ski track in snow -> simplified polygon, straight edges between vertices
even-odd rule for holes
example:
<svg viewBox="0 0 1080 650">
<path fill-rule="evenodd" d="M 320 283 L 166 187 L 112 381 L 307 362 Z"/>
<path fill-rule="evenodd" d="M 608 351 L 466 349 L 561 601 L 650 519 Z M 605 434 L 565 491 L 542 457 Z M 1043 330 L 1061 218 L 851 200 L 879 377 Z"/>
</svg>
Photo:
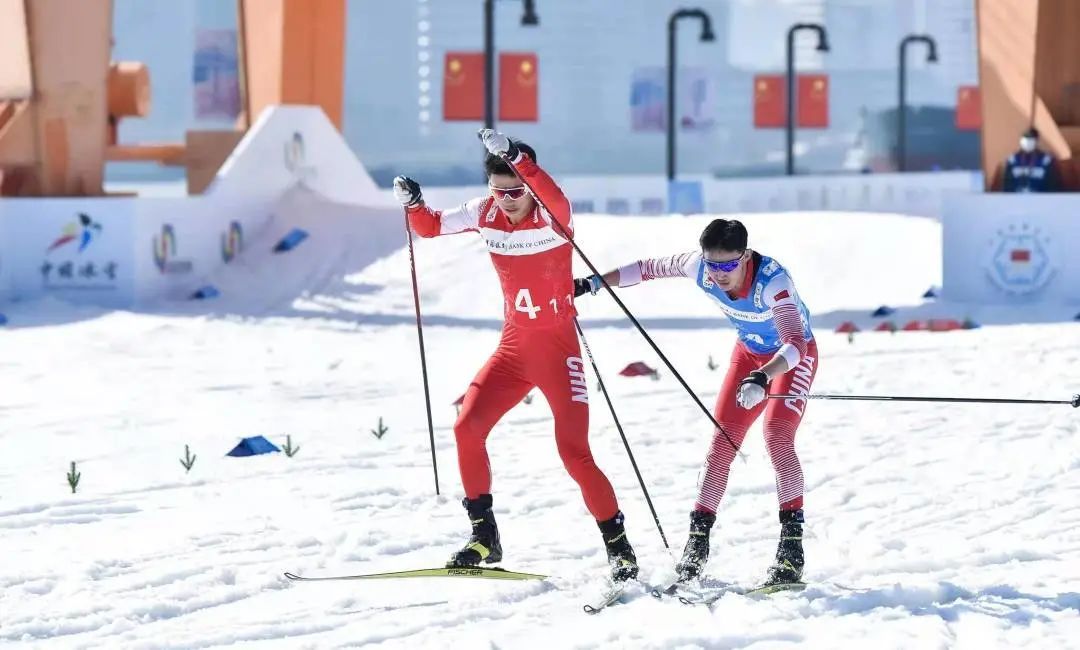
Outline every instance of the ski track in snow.
<svg viewBox="0 0 1080 650">
<path fill-rule="evenodd" d="M 778 645 L 908 647 L 1067 646 L 1080 628 L 1080 519 L 1076 413 L 1065 407 L 812 402 L 797 442 L 807 482 L 807 591 L 756 600 L 728 594 L 708 608 L 637 595 L 590 618 L 580 611 L 606 572 L 599 535 L 556 455 L 543 397 L 514 408 L 489 439 L 496 506 L 509 568 L 552 574 L 551 581 L 511 583 L 430 580 L 289 584 L 282 571 L 313 575 L 438 566 L 467 536 L 451 430 L 454 399 L 497 341 L 497 332 L 456 328 L 427 330 L 442 497 L 435 497 L 412 328 L 323 327 L 318 321 L 233 322 L 199 318 L 177 319 L 165 330 L 154 316 L 112 314 L 102 319 L 5 333 L 2 346 L 14 402 L 28 406 L 6 414 L 0 462 L 0 553 L 11 562 L 0 575 L 0 641 L 36 647 L 206 648 L 248 642 L 275 647 L 773 647 Z M 659 381 L 616 376 L 627 361 L 653 358 L 638 334 L 620 328 L 586 331 L 673 549 L 665 551 L 602 398 L 592 393 L 592 442 L 598 460 L 615 484 L 647 582 L 667 581 L 682 543 L 710 427 L 665 368 Z M 946 334 L 861 335 L 853 342 L 824 331 L 817 388 L 831 392 L 1040 396 L 1067 387 L 1080 353 L 1031 354 L 1031 339 L 1064 340 L 1074 325 L 990 327 Z M 713 537 L 709 581 L 753 582 L 765 574 L 778 534 L 773 475 L 756 425 L 736 462 Z M 652 332 L 707 405 L 722 376 L 704 367 L 707 354 L 721 359 L 733 341 L 729 331 Z M 225 457 L 240 436 L 262 434 L 282 445 L 287 432 L 301 448 L 296 456 Z M 144 343 L 117 355 L 102 339 L 129 340 L 137 335 Z M 74 459 L 83 476 L 74 496 L 62 476 Z M 198 459 L 189 475 L 178 463 L 186 443 Z M 381 415 L 389 431 L 381 441 L 369 433 Z M 90 366 L 110 381 L 85 382 Z M 96 341 L 74 349 L 62 343 L 72 339 Z M 37 373 L 43 361 L 58 372 Z"/>
</svg>

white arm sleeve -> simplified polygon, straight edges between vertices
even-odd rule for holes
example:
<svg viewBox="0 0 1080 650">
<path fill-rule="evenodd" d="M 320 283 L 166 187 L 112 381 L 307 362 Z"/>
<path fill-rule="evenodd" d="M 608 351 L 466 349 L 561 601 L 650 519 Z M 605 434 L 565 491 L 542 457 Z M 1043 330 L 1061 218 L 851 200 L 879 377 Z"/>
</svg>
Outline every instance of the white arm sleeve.
<svg viewBox="0 0 1080 650">
<path fill-rule="evenodd" d="M 785 360 L 787 367 L 785 372 L 789 371 L 797 366 L 806 352 L 806 344 L 802 319 L 798 308 L 797 295 L 789 276 L 783 273 L 770 280 L 763 289 L 762 296 L 764 304 L 772 310 L 774 324 L 782 344 L 773 358 L 781 357 Z"/>
<path fill-rule="evenodd" d="M 440 220 L 440 234 L 444 235 L 458 233 L 477 229 L 480 209 L 486 198 L 480 197 L 468 201 L 457 207 L 442 212 Z"/>
<path fill-rule="evenodd" d="M 649 258 L 632 263 L 619 268 L 619 287 L 632 286 L 641 282 L 658 278 L 675 277 L 685 277 L 694 278 L 702 256 L 699 252 L 690 252 L 661 258 Z"/>
</svg>

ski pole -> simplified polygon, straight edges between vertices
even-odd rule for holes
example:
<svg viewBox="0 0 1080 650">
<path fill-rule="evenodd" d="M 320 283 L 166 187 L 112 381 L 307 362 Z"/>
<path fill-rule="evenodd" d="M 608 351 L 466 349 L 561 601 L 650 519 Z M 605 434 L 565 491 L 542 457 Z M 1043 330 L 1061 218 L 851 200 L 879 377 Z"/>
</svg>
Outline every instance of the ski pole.
<svg viewBox="0 0 1080 650">
<path fill-rule="evenodd" d="M 429 438 L 436 491 L 436 495 L 440 495 L 436 456 L 434 446 L 434 437 L 430 395 L 423 335 L 416 269 L 415 262 L 412 232 L 408 220 L 408 211 L 405 209 L 405 228 L 407 235 L 409 257 L 412 280 L 412 284 L 420 353 L 427 419 L 429 431 Z"/>
<path fill-rule="evenodd" d="M 883 395 L 879 396 L 857 395 L 822 394 L 809 394 L 805 395 L 791 394 L 776 394 L 766 396 L 770 399 L 823 399 L 836 400 L 881 401 L 934 402 L 979 403 L 1020 404 L 1052 404 L 1069 405 L 1075 408 L 1080 408 L 1080 394 L 1074 395 L 1071 400 L 1050 400 L 1028 399 L 998 398 L 933 397 L 911 396 L 895 396 Z"/>
<path fill-rule="evenodd" d="M 584 349 L 591 363 L 600 385 L 600 389 L 604 396 L 632 465 L 664 545 L 666 549 L 670 549 L 659 519 L 627 439 L 621 426 L 609 395 L 607 391 L 594 358 L 588 345 L 581 327 L 575 315 L 574 322 L 581 338 Z"/>
</svg>

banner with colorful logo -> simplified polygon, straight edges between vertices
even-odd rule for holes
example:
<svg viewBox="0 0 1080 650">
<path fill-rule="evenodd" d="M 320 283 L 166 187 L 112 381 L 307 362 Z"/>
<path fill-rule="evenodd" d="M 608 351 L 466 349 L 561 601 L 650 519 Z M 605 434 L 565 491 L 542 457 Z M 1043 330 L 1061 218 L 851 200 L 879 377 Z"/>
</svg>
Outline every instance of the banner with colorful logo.
<svg viewBox="0 0 1080 650">
<path fill-rule="evenodd" d="M 951 300 L 971 302 L 994 303 L 1080 305 L 1080 261 L 1073 251 L 1080 250 L 1080 196 L 1065 194 L 980 194 L 946 196 L 943 223 L 943 296 Z"/>
<path fill-rule="evenodd" d="M 4 221 L 5 234 L 0 251 L 0 263 L 5 266 L 12 298 L 29 299 L 50 295 L 74 302 L 121 306 L 132 300 L 135 272 L 131 245 L 134 217 L 133 202 L 101 198 L 44 198 L 40 199 L 6 199 L 0 202 L 0 220 Z"/>
</svg>

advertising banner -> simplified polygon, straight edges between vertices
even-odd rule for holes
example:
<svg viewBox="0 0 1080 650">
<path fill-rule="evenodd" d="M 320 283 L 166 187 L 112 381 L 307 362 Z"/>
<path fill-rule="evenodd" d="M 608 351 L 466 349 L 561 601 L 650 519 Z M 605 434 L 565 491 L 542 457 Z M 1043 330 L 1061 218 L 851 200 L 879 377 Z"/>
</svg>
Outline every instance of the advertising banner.
<svg viewBox="0 0 1080 650">
<path fill-rule="evenodd" d="M 679 116 L 677 125 L 684 131 L 708 131 L 716 125 L 716 84 L 706 69 L 695 67 L 679 67 L 677 76 L 676 103 Z M 667 68 L 651 66 L 635 69 L 631 81 L 630 102 L 631 129 L 636 132 L 662 132 L 666 129 L 667 95 Z"/>
<path fill-rule="evenodd" d="M 0 203 L 0 219 L 3 223 L 3 245 L 0 251 L 0 263 L 6 268 L 3 273 L 9 280 L 10 298 L 21 299 L 50 296 L 73 302 L 97 304 L 107 306 L 127 306 L 132 298 L 135 273 L 131 244 L 133 225 L 133 202 L 128 199 L 88 198 L 5 199 Z"/>
<path fill-rule="evenodd" d="M 1080 304 L 1080 257 L 1074 252 L 1080 249 L 1080 194 L 972 194 L 946 196 L 943 223 L 943 296 L 951 300 L 1003 304 Z"/>
</svg>

